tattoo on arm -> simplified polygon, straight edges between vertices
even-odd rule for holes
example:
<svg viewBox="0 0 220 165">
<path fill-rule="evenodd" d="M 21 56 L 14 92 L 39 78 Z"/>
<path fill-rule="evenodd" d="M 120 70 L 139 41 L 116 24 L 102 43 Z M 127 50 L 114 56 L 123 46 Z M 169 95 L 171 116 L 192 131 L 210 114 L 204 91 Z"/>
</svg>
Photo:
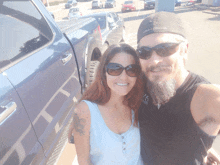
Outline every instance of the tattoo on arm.
<svg viewBox="0 0 220 165">
<path fill-rule="evenodd" d="M 84 129 L 83 131 L 86 121 L 86 120 L 82 118 L 80 119 L 78 115 L 75 113 L 74 114 L 73 121 L 74 121 L 73 125 L 76 132 L 79 132 L 80 136 L 84 135 L 85 131 L 84 133 Z"/>
</svg>

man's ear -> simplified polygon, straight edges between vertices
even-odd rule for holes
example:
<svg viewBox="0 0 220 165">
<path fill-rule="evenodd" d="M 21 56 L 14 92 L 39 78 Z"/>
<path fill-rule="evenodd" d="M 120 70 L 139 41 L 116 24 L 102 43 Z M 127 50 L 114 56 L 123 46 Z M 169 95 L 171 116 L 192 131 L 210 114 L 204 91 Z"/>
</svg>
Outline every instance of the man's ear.
<svg viewBox="0 0 220 165">
<path fill-rule="evenodd" d="M 188 46 L 189 46 L 187 42 L 186 44 L 186 48 L 185 53 L 188 54 Z"/>
<path fill-rule="evenodd" d="M 184 54 L 187 54 L 188 52 L 188 43 L 183 43 L 181 46 L 180 54 L 184 56 Z"/>
<path fill-rule="evenodd" d="M 187 59 L 188 61 L 188 43 L 184 43 L 183 45 L 182 43 L 180 50 L 180 55 L 182 56 L 184 63 L 184 67 L 186 64 Z"/>
<path fill-rule="evenodd" d="M 185 46 L 184 55 L 184 59 L 187 60 L 188 58 L 188 42 Z"/>
</svg>

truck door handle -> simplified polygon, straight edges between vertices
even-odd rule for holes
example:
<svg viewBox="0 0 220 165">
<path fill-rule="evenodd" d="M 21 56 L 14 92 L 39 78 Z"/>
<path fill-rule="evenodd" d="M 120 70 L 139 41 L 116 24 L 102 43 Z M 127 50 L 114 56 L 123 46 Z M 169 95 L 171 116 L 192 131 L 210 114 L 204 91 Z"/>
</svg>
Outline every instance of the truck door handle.
<svg viewBox="0 0 220 165">
<path fill-rule="evenodd" d="M 72 58 L 72 54 L 70 53 L 66 53 L 64 58 L 61 59 L 62 63 L 65 64 Z"/>
<path fill-rule="evenodd" d="M 3 111 L 0 115 L 0 124 L 5 120 L 16 110 L 17 106 L 15 102 L 9 102 L 8 104 L 4 106 L 0 106 L 2 109 L 6 109 L 4 110 Z"/>
</svg>

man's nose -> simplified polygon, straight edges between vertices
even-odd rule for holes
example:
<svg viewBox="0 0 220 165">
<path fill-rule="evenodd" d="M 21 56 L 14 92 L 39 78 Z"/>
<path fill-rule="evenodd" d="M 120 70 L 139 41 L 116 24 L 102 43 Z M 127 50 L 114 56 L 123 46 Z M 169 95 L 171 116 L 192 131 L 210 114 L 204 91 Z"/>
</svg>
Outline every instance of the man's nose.
<svg viewBox="0 0 220 165">
<path fill-rule="evenodd" d="M 155 51 L 153 51 L 151 56 L 149 60 L 148 58 L 149 61 L 147 61 L 154 65 L 158 64 L 158 63 L 162 62 L 163 58 L 164 57 L 159 56 Z"/>
</svg>

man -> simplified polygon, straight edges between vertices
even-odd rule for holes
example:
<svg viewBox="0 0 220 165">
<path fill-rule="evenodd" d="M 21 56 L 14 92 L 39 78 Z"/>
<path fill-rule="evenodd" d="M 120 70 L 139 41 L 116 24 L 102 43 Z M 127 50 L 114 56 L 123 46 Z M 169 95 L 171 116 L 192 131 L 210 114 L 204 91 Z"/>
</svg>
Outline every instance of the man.
<svg viewBox="0 0 220 165">
<path fill-rule="evenodd" d="M 176 14 L 167 12 L 161 12 L 150 15 L 142 22 L 138 30 L 137 38 L 138 46 L 137 51 L 145 77 L 146 85 L 143 100 L 139 110 L 139 120 L 141 136 L 141 152 L 143 160 L 146 164 L 151 165 L 199 165 L 204 164 L 207 151 L 211 148 L 212 144 L 220 129 L 220 88 L 211 84 L 203 77 L 186 70 L 185 65 L 187 57 L 188 44 L 186 38 L 184 26 L 181 20 Z"/>
</svg>

